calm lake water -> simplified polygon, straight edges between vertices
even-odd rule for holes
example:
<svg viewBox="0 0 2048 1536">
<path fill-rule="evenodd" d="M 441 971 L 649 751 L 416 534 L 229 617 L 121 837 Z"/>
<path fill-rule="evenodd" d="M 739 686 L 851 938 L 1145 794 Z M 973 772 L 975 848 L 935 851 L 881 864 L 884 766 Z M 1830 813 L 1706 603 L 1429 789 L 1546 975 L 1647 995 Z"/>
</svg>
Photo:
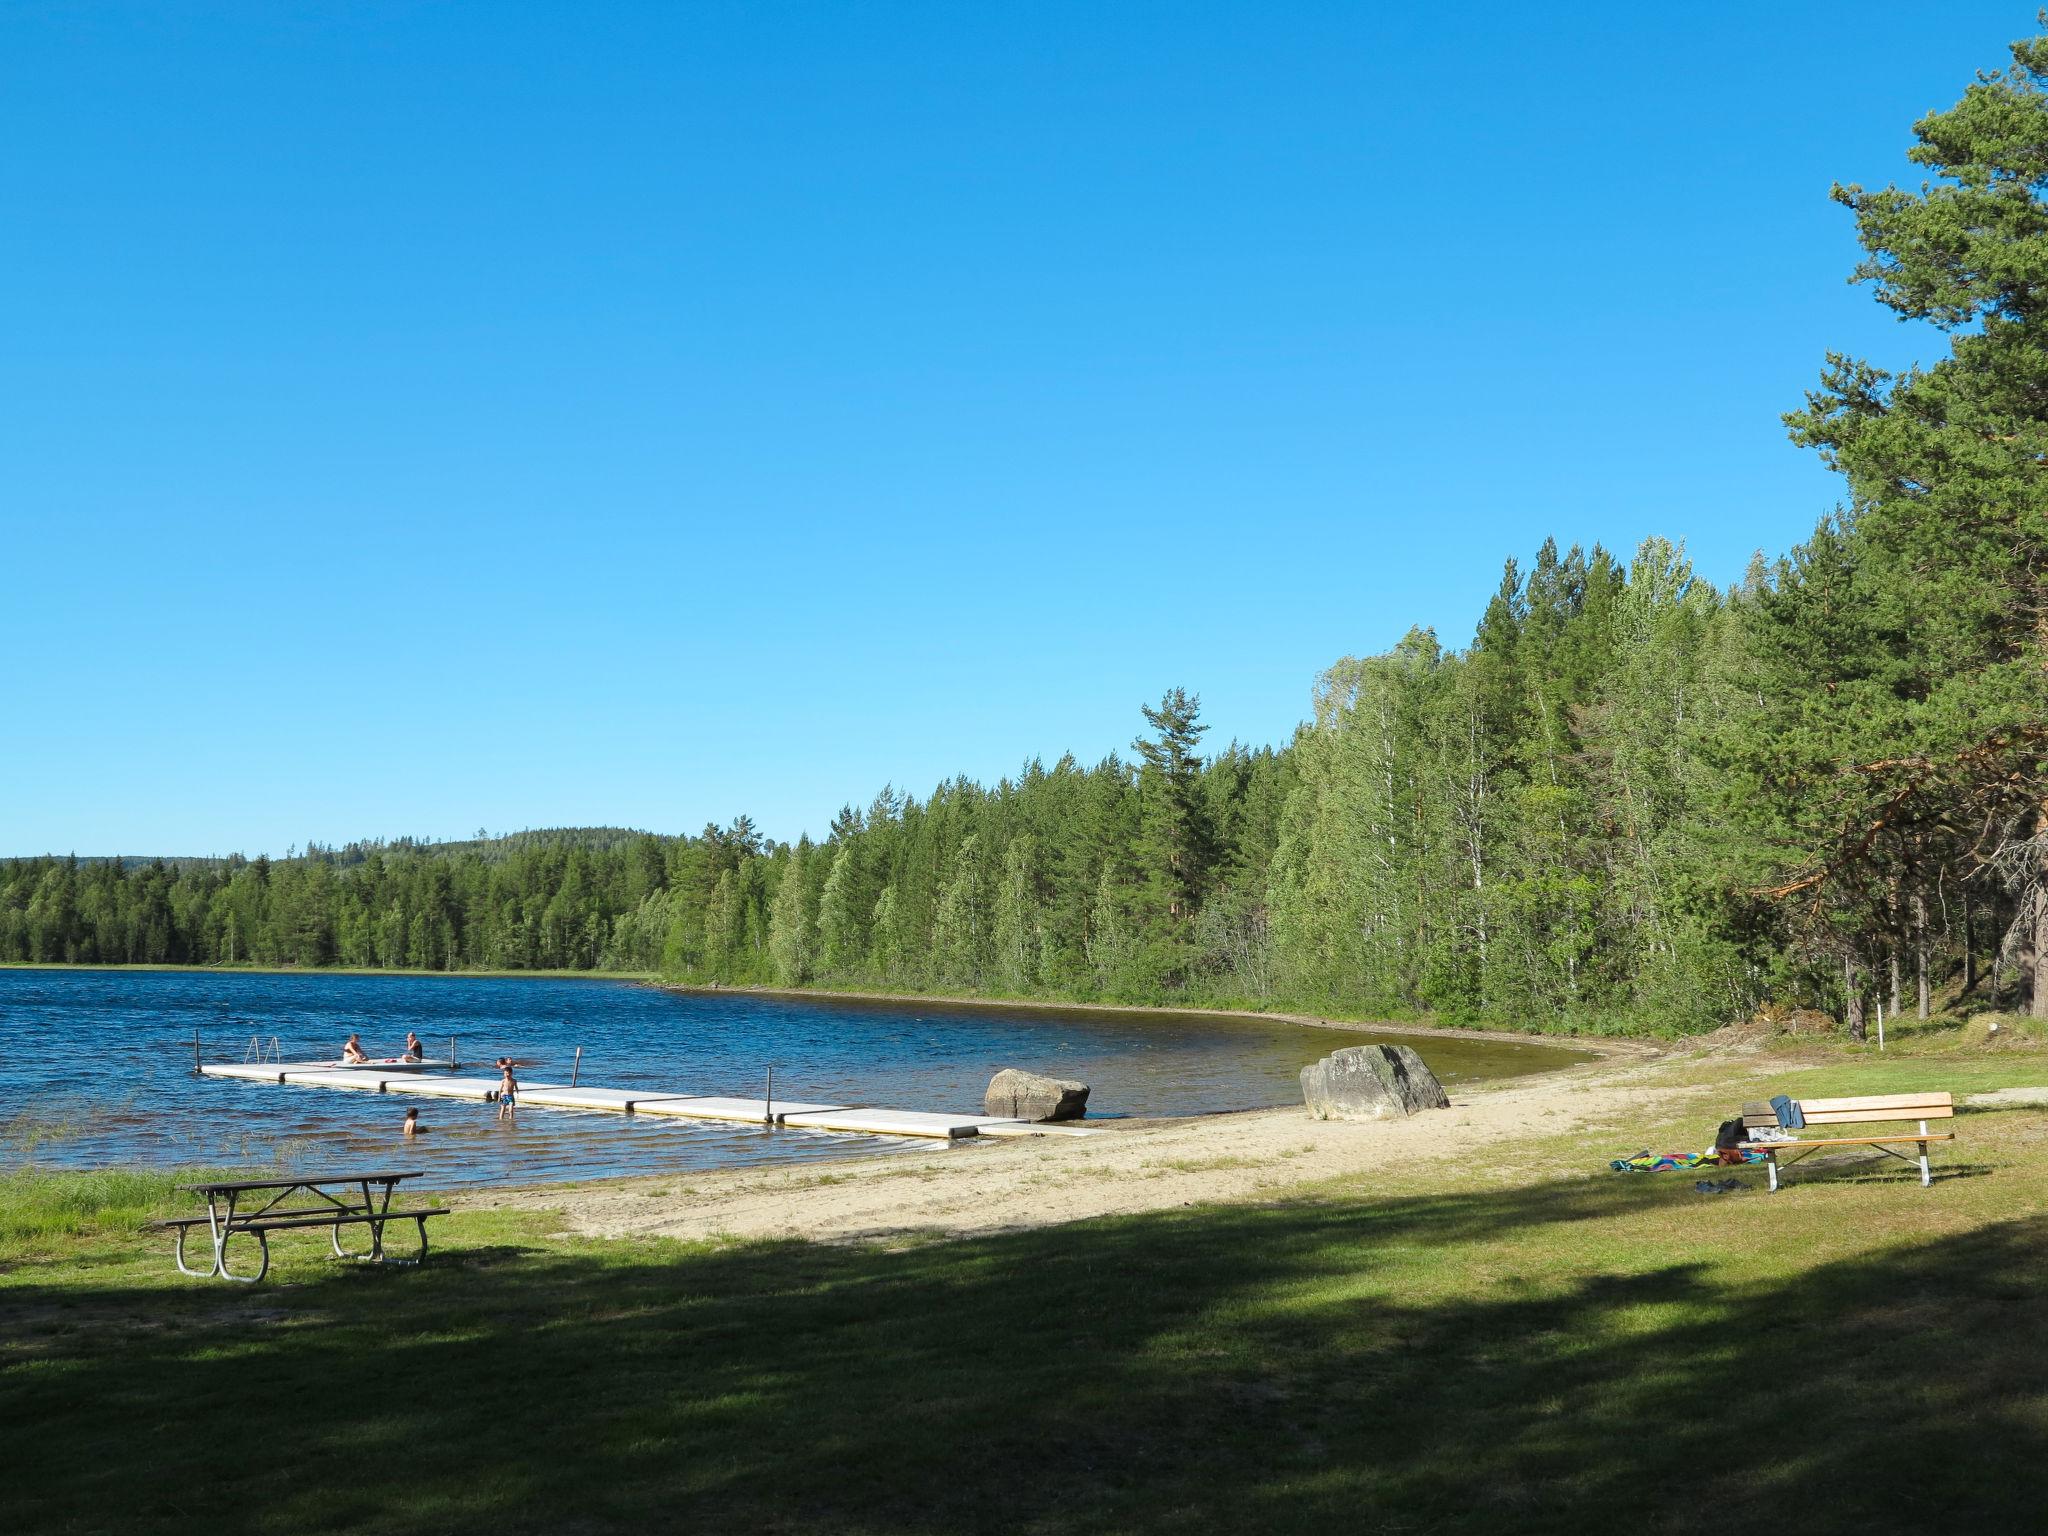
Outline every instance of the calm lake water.
<svg viewBox="0 0 2048 1536">
<path fill-rule="evenodd" d="M 278 1037 L 285 1060 L 333 1059 L 347 1034 L 359 1031 L 371 1055 L 395 1054 L 412 1028 L 442 1057 L 452 1034 L 472 1076 L 501 1053 L 533 1062 L 521 1075 L 532 1084 L 568 1082 L 575 1047 L 583 1047 L 581 1084 L 758 1097 L 772 1063 L 778 1098 L 977 1113 L 989 1076 L 1009 1065 L 1088 1081 L 1091 1115 L 1179 1115 L 1298 1102 L 1298 1069 L 1343 1044 L 1384 1039 L 1272 1022 L 1154 1013 L 1061 1012 L 772 999 L 736 994 L 677 995 L 618 980 L 0 970 L 0 1158 L 58 1165 L 307 1166 L 397 1162 L 424 1169 L 430 1187 L 545 1181 L 933 1149 L 933 1143 L 530 1107 L 504 1127 L 488 1105 L 199 1078 L 191 1072 L 195 1032 L 208 1061 L 241 1061 L 252 1036 Z M 1447 1084 L 1545 1070 L 1584 1058 L 1549 1045 L 1406 1036 Z M 417 1106 L 429 1134 L 409 1146 L 397 1134 L 405 1108 Z"/>
</svg>

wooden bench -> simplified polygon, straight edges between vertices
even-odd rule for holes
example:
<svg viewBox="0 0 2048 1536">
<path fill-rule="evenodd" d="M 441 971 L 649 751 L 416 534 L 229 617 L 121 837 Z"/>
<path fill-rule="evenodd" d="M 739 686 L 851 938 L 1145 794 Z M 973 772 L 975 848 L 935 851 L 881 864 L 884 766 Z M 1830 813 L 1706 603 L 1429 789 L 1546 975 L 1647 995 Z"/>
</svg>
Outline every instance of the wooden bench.
<svg viewBox="0 0 2048 1536">
<path fill-rule="evenodd" d="M 1953 1119 L 1954 1105 L 1950 1092 L 1802 1100 L 1798 1104 L 1807 1128 L 1914 1123 L 1918 1129 L 1912 1134 L 1827 1135 L 1780 1141 L 1744 1141 L 1741 1149 L 1766 1153 L 1770 1190 L 1779 1189 L 1781 1167 L 1787 1167 L 1822 1148 L 1866 1146 L 1909 1163 L 1916 1160 L 1895 1148 L 1910 1143 L 1918 1147 L 1917 1163 L 1923 1188 L 1931 1184 L 1927 1145 L 1934 1141 L 1954 1141 L 1954 1131 L 1929 1132 L 1928 1121 Z M 1745 1123 L 1754 1129 L 1759 1116 L 1745 1115 Z M 1776 1124 L 1774 1115 L 1763 1123 Z"/>
</svg>

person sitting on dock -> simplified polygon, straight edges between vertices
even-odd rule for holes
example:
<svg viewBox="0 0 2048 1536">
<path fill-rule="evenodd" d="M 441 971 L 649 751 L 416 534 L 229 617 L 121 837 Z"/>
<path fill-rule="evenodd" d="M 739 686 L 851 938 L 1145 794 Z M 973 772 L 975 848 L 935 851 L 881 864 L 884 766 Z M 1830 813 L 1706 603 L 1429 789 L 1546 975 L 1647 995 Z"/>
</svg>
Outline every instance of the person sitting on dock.
<svg viewBox="0 0 2048 1536">
<path fill-rule="evenodd" d="M 498 1117 L 500 1121 L 515 1120 L 516 1100 L 518 1086 L 512 1061 L 509 1057 L 499 1057 L 497 1063 L 502 1076 L 498 1093 L 499 1110 Z"/>
<path fill-rule="evenodd" d="M 407 1037 L 403 1053 L 405 1059 L 411 1061 L 418 1061 L 424 1058 L 424 1047 L 416 1031 L 409 1031 Z"/>
<path fill-rule="evenodd" d="M 360 1043 L 359 1033 L 351 1033 L 342 1050 L 342 1059 L 345 1064 L 358 1065 L 366 1063 L 368 1058 Z"/>
</svg>

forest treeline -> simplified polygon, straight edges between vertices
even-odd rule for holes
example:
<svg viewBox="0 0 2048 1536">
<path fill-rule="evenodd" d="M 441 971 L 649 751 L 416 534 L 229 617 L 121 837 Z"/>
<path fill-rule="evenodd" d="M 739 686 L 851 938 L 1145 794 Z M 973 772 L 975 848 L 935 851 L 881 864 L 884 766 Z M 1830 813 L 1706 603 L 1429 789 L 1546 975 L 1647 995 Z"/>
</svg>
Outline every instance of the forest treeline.
<svg viewBox="0 0 2048 1536">
<path fill-rule="evenodd" d="M 1870 1002 L 1925 1012 L 1943 988 L 2048 1012 L 2048 889 L 2048 136 L 2048 38 L 2034 38 L 1915 131 L 1921 190 L 1838 188 L 1867 254 L 1855 276 L 1897 313 L 1945 332 L 1938 362 L 1896 375 L 1837 356 L 1788 428 L 1842 474 L 1845 496 L 1806 542 L 1724 590 L 1699 578 L 1681 547 L 1653 538 L 1627 557 L 1546 543 L 1526 568 L 1510 562 L 1470 641 L 1457 648 L 1418 628 L 1387 654 L 1337 662 L 1314 685 L 1312 718 L 1281 748 L 1207 747 L 1197 697 L 1174 688 L 1148 709 L 1128 754 L 1028 765 L 992 786 L 956 778 L 919 800 L 891 789 L 842 810 L 819 841 L 769 842 L 744 817 L 690 837 L 529 835 L 509 843 L 359 845 L 283 859 L 174 864 L 27 858 L 0 865 L 0 960 L 609 969 L 736 983 L 861 986 L 1130 1001 L 1233 1002 L 1579 1029 L 1690 1031 L 1742 1016 L 1766 1001 L 1821 1006 L 1860 1032 Z"/>
</svg>

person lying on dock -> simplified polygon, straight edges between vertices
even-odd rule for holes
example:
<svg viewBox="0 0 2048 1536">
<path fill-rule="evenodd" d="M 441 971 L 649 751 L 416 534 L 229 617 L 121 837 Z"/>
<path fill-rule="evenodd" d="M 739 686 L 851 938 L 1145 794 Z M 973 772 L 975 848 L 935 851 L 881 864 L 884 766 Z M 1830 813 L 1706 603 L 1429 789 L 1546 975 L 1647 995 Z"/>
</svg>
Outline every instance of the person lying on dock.
<svg viewBox="0 0 2048 1536">
<path fill-rule="evenodd" d="M 342 1050 L 342 1059 L 344 1063 L 355 1065 L 366 1063 L 368 1058 L 360 1043 L 360 1034 L 351 1033 Z"/>
<path fill-rule="evenodd" d="M 499 1109 L 498 1120 L 503 1121 L 515 1119 L 516 1099 L 518 1088 L 512 1060 L 507 1057 L 499 1057 L 497 1063 L 502 1076 L 498 1096 Z"/>
<path fill-rule="evenodd" d="M 424 1048 L 423 1044 L 415 1031 L 409 1031 L 407 1037 L 403 1053 L 405 1059 L 415 1061 L 423 1059 L 424 1055 Z"/>
</svg>

